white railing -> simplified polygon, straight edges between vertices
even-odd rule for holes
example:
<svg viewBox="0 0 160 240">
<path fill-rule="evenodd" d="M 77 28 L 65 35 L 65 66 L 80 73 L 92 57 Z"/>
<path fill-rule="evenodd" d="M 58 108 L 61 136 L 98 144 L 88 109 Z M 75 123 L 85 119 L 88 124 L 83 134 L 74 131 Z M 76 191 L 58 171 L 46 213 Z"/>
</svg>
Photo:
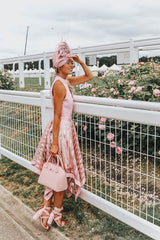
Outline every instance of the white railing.
<svg viewBox="0 0 160 240">
<path fill-rule="evenodd" d="M 131 39 L 127 41 L 108 44 L 99 45 L 86 47 L 80 47 L 72 49 L 71 48 L 72 54 L 78 54 L 83 61 L 85 61 L 85 57 L 93 57 L 101 56 L 109 54 L 113 54 L 117 55 L 117 64 L 123 64 L 137 62 L 139 61 L 139 51 L 145 51 L 156 50 L 160 49 L 160 37 L 155 37 L 157 38 L 153 38 L 136 40 Z M 19 75 L 19 87 L 24 89 L 25 85 L 24 77 L 25 79 L 24 68 L 24 64 L 31 61 L 39 61 L 39 75 L 37 72 L 37 76 L 39 79 L 39 83 L 41 86 L 42 76 L 40 68 L 42 60 L 44 61 L 44 88 L 49 90 L 51 83 L 51 75 L 49 70 L 50 68 L 50 58 L 51 60 L 54 52 L 46 52 L 48 53 L 43 53 L 14 57 L 10 58 L 0 59 L 0 69 L 4 67 L 4 64 L 13 64 L 13 76 L 16 77 L 15 70 L 15 64 L 18 63 Z M 83 75 L 83 70 L 79 64 L 79 69 L 77 63 L 75 63 L 75 75 Z"/>
<path fill-rule="evenodd" d="M 79 139 L 80 146 L 86 173 L 86 183 L 80 195 L 81 198 L 115 217 L 138 230 L 151 237 L 158 240 L 160 235 L 160 213 L 159 209 L 160 203 L 160 157 L 159 153 L 160 147 L 160 103 L 156 103 L 126 100 L 120 100 L 92 97 L 74 96 L 74 111 L 73 118 Z M 33 171 L 35 170 L 30 163 L 43 130 L 48 122 L 53 116 L 52 106 L 49 91 L 45 90 L 38 93 L 0 90 L 0 120 L 1 138 L 0 153 L 16 162 Z M 107 137 L 108 133 L 114 134 L 113 143 L 122 150 L 121 154 L 112 147 Z"/>
</svg>

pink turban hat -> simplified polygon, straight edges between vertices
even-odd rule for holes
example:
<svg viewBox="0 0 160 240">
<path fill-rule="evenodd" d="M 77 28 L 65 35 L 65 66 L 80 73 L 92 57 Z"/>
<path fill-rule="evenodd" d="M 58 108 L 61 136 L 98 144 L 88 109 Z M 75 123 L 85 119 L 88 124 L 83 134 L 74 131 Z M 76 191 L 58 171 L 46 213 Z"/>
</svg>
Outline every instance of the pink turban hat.
<svg viewBox="0 0 160 240">
<path fill-rule="evenodd" d="M 71 52 L 69 47 L 67 43 L 66 42 L 63 42 L 59 43 L 59 44 L 56 50 L 53 55 L 53 63 L 54 67 L 58 68 L 64 65 L 67 61 L 69 59 L 70 53 Z"/>
</svg>

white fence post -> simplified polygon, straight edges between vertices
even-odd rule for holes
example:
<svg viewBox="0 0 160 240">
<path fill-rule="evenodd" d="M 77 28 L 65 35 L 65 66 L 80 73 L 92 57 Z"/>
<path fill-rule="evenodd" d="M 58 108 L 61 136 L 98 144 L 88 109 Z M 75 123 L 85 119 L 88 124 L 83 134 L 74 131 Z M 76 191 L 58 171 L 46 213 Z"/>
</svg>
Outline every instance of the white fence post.
<svg viewBox="0 0 160 240">
<path fill-rule="evenodd" d="M 134 48 L 134 62 L 139 62 L 139 49 L 138 48 Z"/>
<path fill-rule="evenodd" d="M 13 77 L 15 80 L 15 66 L 16 62 L 14 62 L 13 65 Z"/>
<path fill-rule="evenodd" d="M 79 76 L 79 68 L 77 62 L 75 62 L 75 75 L 78 76 Z"/>
<path fill-rule="evenodd" d="M 2 63 L 0 63 L 0 70 L 4 69 L 4 64 Z"/>
<path fill-rule="evenodd" d="M 42 129 L 42 133 L 44 131 L 46 124 L 46 114 L 45 99 L 45 91 L 43 90 L 41 91 L 40 92 L 40 97 L 41 101 L 40 99 L 41 103 L 41 115 Z"/>
<path fill-rule="evenodd" d="M 41 65 L 42 59 L 40 59 L 39 62 L 39 84 L 41 87 L 42 83 L 42 78 L 41 69 Z"/>
<path fill-rule="evenodd" d="M 85 56 L 86 55 L 82 54 L 81 49 L 82 48 L 78 47 L 78 54 L 81 60 L 85 62 Z M 83 75 L 84 73 L 84 72 L 81 66 L 80 65 L 79 63 L 79 75 Z"/>
<path fill-rule="evenodd" d="M 45 89 L 49 89 L 50 87 L 50 59 L 46 57 L 46 55 L 44 52 L 44 80 L 45 82 L 44 86 L 45 84 Z"/>
<path fill-rule="evenodd" d="M 49 121 L 49 120 L 53 119 L 53 110 L 52 110 L 46 106 L 48 106 L 47 100 L 48 101 L 49 101 L 50 103 L 51 99 L 47 99 L 47 92 L 49 91 L 43 90 L 41 91 L 40 92 L 41 109 L 41 114 L 42 128 L 42 132 L 43 132 L 46 126 Z"/>
<path fill-rule="evenodd" d="M 25 87 L 24 80 L 24 63 L 21 61 L 19 61 L 19 86 L 20 88 L 24 88 Z"/>
<path fill-rule="evenodd" d="M 131 65 L 134 61 L 133 57 L 134 59 L 134 52 L 133 54 L 134 50 L 134 44 L 133 39 L 130 39 L 130 63 Z"/>
</svg>

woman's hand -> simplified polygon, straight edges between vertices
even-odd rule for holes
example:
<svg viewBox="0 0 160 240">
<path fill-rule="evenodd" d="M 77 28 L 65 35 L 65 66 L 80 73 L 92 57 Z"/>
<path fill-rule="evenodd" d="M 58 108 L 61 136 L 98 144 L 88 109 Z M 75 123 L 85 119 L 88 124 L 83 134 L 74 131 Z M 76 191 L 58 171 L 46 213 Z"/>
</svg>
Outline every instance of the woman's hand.
<svg viewBox="0 0 160 240">
<path fill-rule="evenodd" d="M 76 62 L 80 64 L 83 62 L 79 57 L 78 55 L 70 55 L 69 58 L 71 58 Z"/>
<path fill-rule="evenodd" d="M 53 144 L 51 145 L 50 154 L 51 154 L 55 156 L 58 154 L 59 155 L 60 154 L 58 144 Z"/>
</svg>

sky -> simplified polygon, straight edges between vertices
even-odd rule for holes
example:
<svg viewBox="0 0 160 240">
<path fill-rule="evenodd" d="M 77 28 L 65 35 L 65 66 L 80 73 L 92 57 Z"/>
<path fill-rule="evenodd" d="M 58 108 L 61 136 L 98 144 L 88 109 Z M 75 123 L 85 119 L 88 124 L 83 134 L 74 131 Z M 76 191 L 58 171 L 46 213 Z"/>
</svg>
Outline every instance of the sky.
<svg viewBox="0 0 160 240">
<path fill-rule="evenodd" d="M 127 41 L 131 38 L 135 40 L 153 37 L 160 37 L 160 0 L 98 0 L 16 0 L 0 0 L 1 11 L 0 16 L 0 28 L 1 32 L 0 37 L 0 58 L 15 57 L 24 55 L 25 42 L 27 26 L 29 26 L 27 46 L 26 51 L 27 55 L 32 54 L 46 52 L 54 52 L 57 43 L 63 40 L 67 41 L 71 48 L 83 47 L 90 46 Z"/>
</svg>

